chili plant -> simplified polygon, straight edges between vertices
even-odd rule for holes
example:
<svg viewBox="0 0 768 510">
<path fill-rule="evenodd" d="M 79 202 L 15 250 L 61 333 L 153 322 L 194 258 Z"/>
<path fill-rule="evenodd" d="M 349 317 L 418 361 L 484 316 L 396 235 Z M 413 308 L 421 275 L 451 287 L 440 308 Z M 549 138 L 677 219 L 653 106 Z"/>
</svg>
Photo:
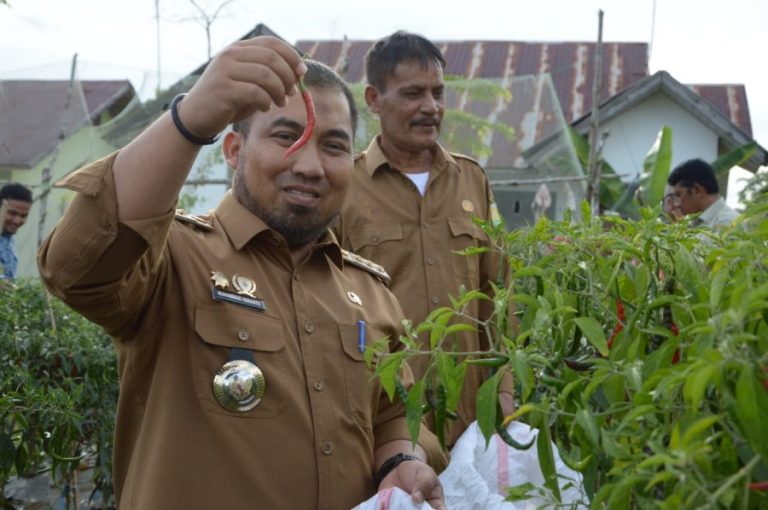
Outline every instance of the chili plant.
<svg viewBox="0 0 768 510">
<path fill-rule="evenodd" d="M 0 487 L 4 487 L 11 476 L 28 477 L 47 472 L 68 501 L 72 498 L 72 488 L 74 476 L 88 456 L 92 468 L 94 487 L 101 493 L 102 504 L 111 505 L 112 486 L 111 471 L 112 436 L 117 395 L 117 380 L 115 355 L 109 339 L 101 330 L 70 310 L 60 302 L 52 298 L 49 306 L 42 286 L 36 281 L 17 283 L 1 282 L 0 289 L 0 376 Z M 0 495 L 0 507 L 11 504 Z"/>
<path fill-rule="evenodd" d="M 553 506 L 558 504 L 559 492 L 551 445 L 553 441 L 567 465 L 580 472 L 592 508 L 766 508 L 768 492 L 763 489 L 768 476 L 768 264 L 768 202 L 753 204 L 738 225 L 717 233 L 692 227 L 686 220 L 672 225 L 662 220 L 658 210 L 642 209 L 640 220 L 630 221 L 615 217 L 592 219 L 586 204 L 579 221 L 552 222 L 543 217 L 534 227 L 511 232 L 482 225 L 508 263 L 508 285 L 495 288 L 492 296 L 461 288 L 451 307 L 436 309 L 420 326 L 407 325 L 400 352 L 375 357 L 375 345 L 368 356 L 389 395 L 401 394 L 415 438 L 423 411 L 447 417 L 455 411 L 467 364 L 485 364 L 492 370 L 477 395 L 477 421 L 487 439 L 501 427 L 496 393 L 501 376 L 508 372 L 514 375 L 519 405 L 513 417 L 539 429 L 537 449 L 545 484 L 538 491 L 548 491 Z M 452 333 L 468 328 L 480 330 L 492 339 L 489 352 L 454 352 Z M 397 391 L 399 365 L 417 355 L 430 358 L 429 370 L 410 389 Z M 467 303 L 477 299 L 493 301 L 496 313 L 483 323 L 465 313 Z M 428 390 L 443 387 L 445 399 L 430 399 Z M 419 348 L 418 335 L 429 337 L 428 348 Z M 467 250 L 464 255 L 475 256 L 478 250 Z M 509 309 L 514 309 L 514 320 L 508 320 Z M 511 490 L 519 499 L 520 486 Z"/>
</svg>

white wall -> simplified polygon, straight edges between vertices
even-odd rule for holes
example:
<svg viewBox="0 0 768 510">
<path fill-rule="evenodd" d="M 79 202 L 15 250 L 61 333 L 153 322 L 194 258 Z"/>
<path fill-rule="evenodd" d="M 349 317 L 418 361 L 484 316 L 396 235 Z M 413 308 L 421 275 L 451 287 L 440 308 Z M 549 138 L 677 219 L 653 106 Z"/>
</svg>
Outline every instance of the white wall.
<svg viewBox="0 0 768 510">
<path fill-rule="evenodd" d="M 610 132 L 602 152 L 603 159 L 607 160 L 618 174 L 629 173 L 634 174 L 642 172 L 643 159 L 655 141 L 663 125 L 672 127 L 672 168 L 678 164 L 692 158 L 700 158 L 710 162 L 717 158 L 718 139 L 715 133 L 665 95 L 658 93 L 601 126 L 601 131 Z M 626 181 L 634 177 L 625 177 Z"/>
</svg>

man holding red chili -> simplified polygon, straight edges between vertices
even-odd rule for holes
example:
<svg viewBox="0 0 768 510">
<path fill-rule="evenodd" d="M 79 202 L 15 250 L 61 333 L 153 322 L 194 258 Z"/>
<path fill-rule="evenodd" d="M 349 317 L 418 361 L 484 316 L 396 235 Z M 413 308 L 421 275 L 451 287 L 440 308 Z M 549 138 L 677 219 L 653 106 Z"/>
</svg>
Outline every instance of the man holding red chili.
<svg viewBox="0 0 768 510">
<path fill-rule="evenodd" d="M 278 38 L 262 37 L 235 43 L 217 55 L 188 94 L 175 98 L 170 109 L 123 149 L 68 176 L 60 184 L 78 192 L 69 210 L 39 250 L 40 273 L 52 292 L 112 335 L 118 352 L 120 389 L 114 450 L 114 481 L 117 506 L 122 510 L 243 508 L 310 509 L 350 508 L 372 496 L 378 488 L 399 487 L 436 508 L 444 508 L 442 489 L 430 464 L 441 467 L 446 461 L 433 436 L 424 428 L 417 446 L 411 443 L 402 405 L 389 400 L 365 363 L 358 346 L 386 336 L 397 340 L 403 311 L 383 283 L 389 276 L 380 268 L 341 249 L 326 228 L 343 201 L 353 167 L 352 145 L 357 113 L 348 88 L 332 70 L 316 62 L 303 62 L 295 50 Z M 202 145 L 209 144 L 232 122 L 237 128 L 224 136 L 225 161 L 235 169 L 233 188 L 211 214 L 199 217 L 173 212 L 177 196 Z M 296 89 L 299 76 L 312 94 L 317 114 L 315 127 L 305 144 L 286 157 L 286 152 L 309 125 L 304 103 Z"/>
<path fill-rule="evenodd" d="M 368 85 L 364 97 L 370 110 L 379 116 L 381 132 L 356 159 L 352 182 L 336 229 L 343 246 L 383 266 L 392 276 L 391 287 L 409 318 L 418 325 L 436 308 L 450 306 L 449 296 L 458 296 L 460 287 L 479 289 L 491 295 L 490 282 L 500 280 L 499 257 L 493 250 L 474 256 L 463 256 L 455 253 L 469 248 L 490 248 L 490 241 L 472 219 L 478 217 L 494 223 L 499 220 L 489 184 L 482 168 L 471 158 L 445 150 L 438 142 L 445 107 L 444 58 L 436 45 L 420 35 L 399 31 L 376 42 L 365 57 Z M 451 446 L 475 417 L 475 396 L 486 374 L 480 367 L 471 367 L 466 373 L 462 397 L 458 407 L 458 418 L 445 436 Z M 459 333 L 455 351 L 474 352 L 488 349 L 489 343 L 484 334 L 476 331 Z M 511 414 L 514 408 L 513 388 L 510 377 L 502 381 L 499 395 L 503 413 Z M 480 320 L 488 319 L 493 310 L 493 302 L 473 300 L 466 313 Z M 424 376 L 425 360 L 417 358 L 410 363 L 415 375 Z"/>
</svg>

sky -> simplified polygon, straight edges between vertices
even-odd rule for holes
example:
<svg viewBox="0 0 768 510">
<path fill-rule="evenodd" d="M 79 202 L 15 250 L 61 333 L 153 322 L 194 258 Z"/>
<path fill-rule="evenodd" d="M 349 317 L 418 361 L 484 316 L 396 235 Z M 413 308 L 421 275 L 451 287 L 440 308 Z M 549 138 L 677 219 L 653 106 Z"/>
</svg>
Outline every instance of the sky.
<svg viewBox="0 0 768 510">
<path fill-rule="evenodd" d="M 682 83 L 711 84 L 740 83 L 746 86 L 754 137 L 763 146 L 768 148 L 768 78 L 763 54 L 768 47 L 768 0 L 732 0 L 726 1 L 674 0 L 394 0 L 371 2 L 332 0 L 305 0 L 281 1 L 229 0 L 211 26 L 211 45 L 214 53 L 262 22 L 291 43 L 301 39 L 376 39 L 401 28 L 442 40 L 596 41 L 599 9 L 604 11 L 603 41 L 650 43 L 649 72 L 665 70 Z M 190 0 L 8 0 L 10 7 L 0 6 L 0 79 L 26 78 L 67 79 L 73 54 L 78 53 L 78 77 L 82 79 L 130 79 L 143 98 L 151 97 L 158 80 L 158 36 L 155 7 L 159 5 L 159 74 L 161 86 L 168 86 L 207 60 L 205 29 L 194 19 L 196 12 Z M 225 0 L 196 0 L 211 15 Z"/>
</svg>

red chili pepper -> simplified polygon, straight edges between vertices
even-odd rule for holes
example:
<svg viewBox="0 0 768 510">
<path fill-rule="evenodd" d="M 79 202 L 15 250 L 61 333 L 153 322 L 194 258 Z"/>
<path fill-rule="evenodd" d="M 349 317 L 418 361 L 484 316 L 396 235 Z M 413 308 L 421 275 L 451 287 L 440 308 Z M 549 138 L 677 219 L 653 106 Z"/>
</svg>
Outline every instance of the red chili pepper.
<svg viewBox="0 0 768 510">
<path fill-rule="evenodd" d="M 610 349 L 616 336 L 623 330 L 625 319 L 625 312 L 623 304 L 620 298 L 616 298 L 616 306 L 618 322 L 615 327 L 610 337 L 607 342 L 607 347 Z"/>
<path fill-rule="evenodd" d="M 314 103 L 311 95 L 304 83 L 302 78 L 299 77 L 298 86 L 305 104 L 307 119 L 307 124 L 300 138 L 293 143 L 286 151 L 284 155 L 284 159 L 291 155 L 305 145 L 311 137 L 315 126 L 316 118 Z"/>
<path fill-rule="evenodd" d="M 768 490 L 768 481 L 764 481 L 760 482 L 757 482 L 748 484 L 748 487 L 752 490 L 759 491 Z"/>
<path fill-rule="evenodd" d="M 671 363 L 672 364 L 674 365 L 678 363 L 680 359 L 680 352 L 679 348 L 676 348 L 672 358 Z M 673 334 L 674 336 L 678 336 L 679 334 L 679 329 L 673 321 L 670 326 L 670 330 Z"/>
</svg>

